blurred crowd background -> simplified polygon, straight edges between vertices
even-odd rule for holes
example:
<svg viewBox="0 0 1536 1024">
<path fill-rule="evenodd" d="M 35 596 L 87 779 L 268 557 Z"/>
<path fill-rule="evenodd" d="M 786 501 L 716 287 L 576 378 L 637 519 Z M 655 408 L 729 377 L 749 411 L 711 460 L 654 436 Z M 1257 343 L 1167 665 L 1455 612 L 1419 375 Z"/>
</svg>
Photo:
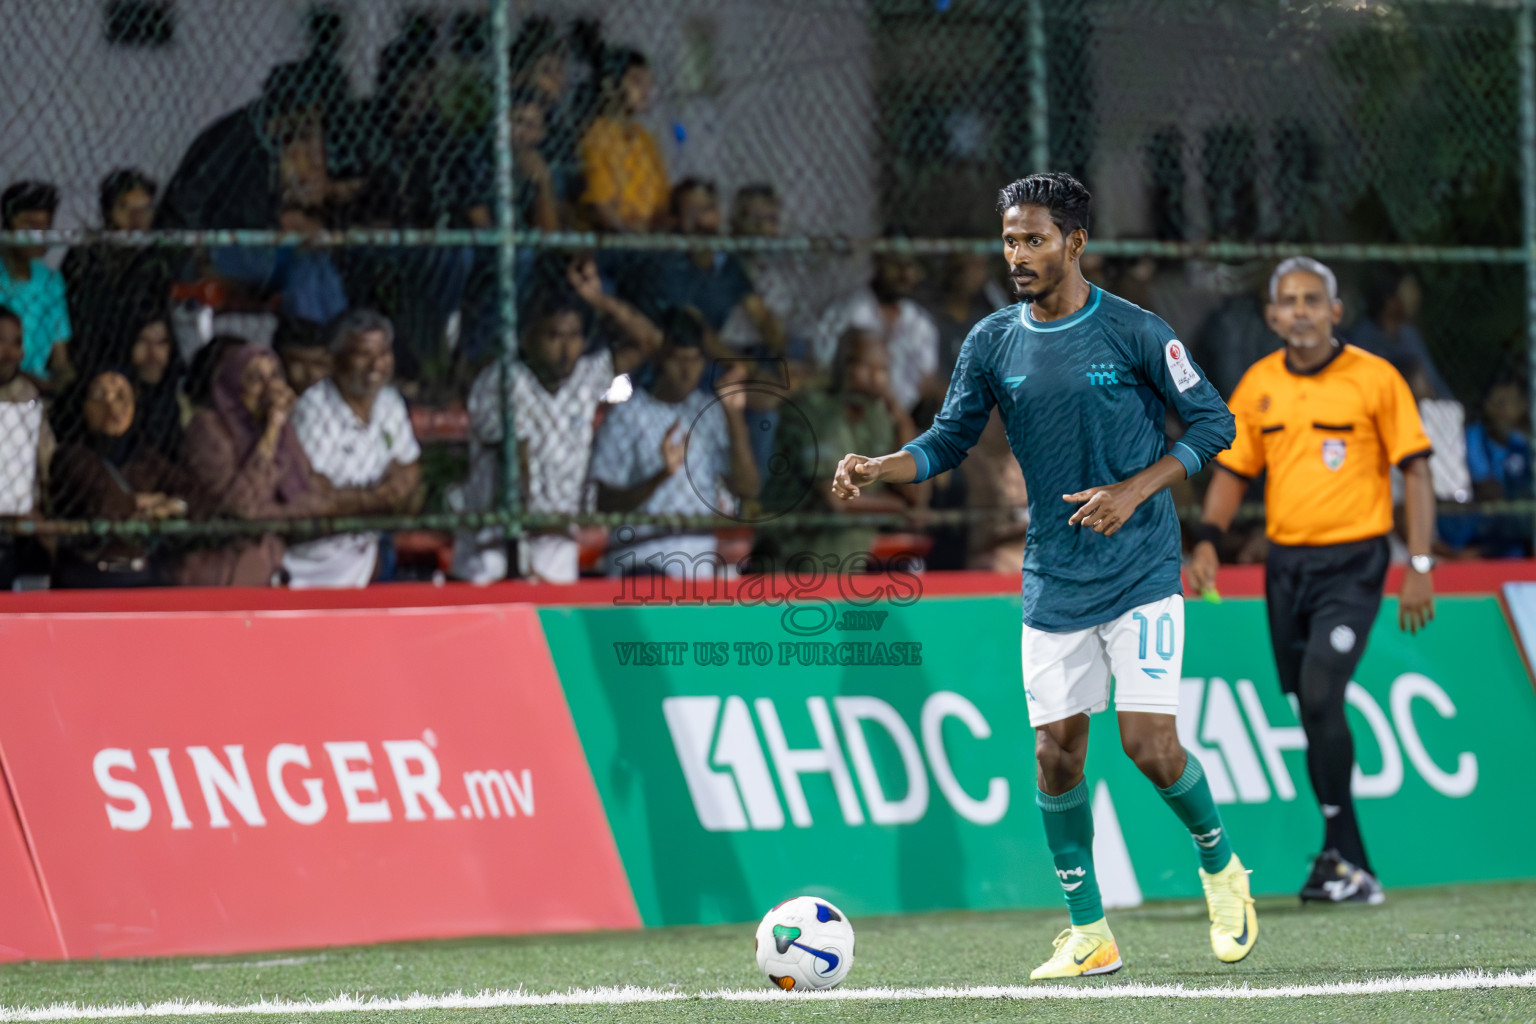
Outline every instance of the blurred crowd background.
<svg viewBox="0 0 1536 1024">
<path fill-rule="evenodd" d="M 1345 295 L 1344 339 L 1391 359 L 1410 383 L 1433 442 L 1442 557 L 1531 555 L 1527 260 L 1535 210 L 1522 215 L 1520 11 L 1497 3 L 905 0 L 627 0 L 623 4 L 294 3 L 254 0 L 17 0 L 0 93 L 8 118 L 0 178 L 0 588 L 183 585 L 359 586 L 396 579 L 571 581 L 584 574 L 774 571 L 809 555 L 835 571 L 864 571 L 898 559 L 924 568 L 1018 571 L 1028 526 L 1026 485 L 996 420 L 961 470 L 833 507 L 826 486 L 842 454 L 892 451 L 933 420 L 969 327 L 1010 301 L 996 238 L 996 189 L 1033 169 L 1070 170 L 1096 194 L 1086 276 L 1167 319 L 1225 396 L 1252 362 L 1282 345 L 1264 324 L 1265 283 L 1280 254 L 1303 250 L 1335 266 Z M 1225 560 L 1262 560 L 1263 523 L 1250 515 L 1228 536 Z M 1178 488 L 1181 508 L 1199 501 L 1200 478 Z"/>
</svg>

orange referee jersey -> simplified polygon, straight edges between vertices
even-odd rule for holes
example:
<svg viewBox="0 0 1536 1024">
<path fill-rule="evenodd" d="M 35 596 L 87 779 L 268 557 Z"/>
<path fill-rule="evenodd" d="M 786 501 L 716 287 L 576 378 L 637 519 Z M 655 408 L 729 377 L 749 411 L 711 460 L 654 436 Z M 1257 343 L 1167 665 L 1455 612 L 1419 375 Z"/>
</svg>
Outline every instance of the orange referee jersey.
<svg viewBox="0 0 1536 1024">
<path fill-rule="evenodd" d="M 1330 545 L 1386 535 L 1394 525 L 1388 469 L 1432 452 L 1405 378 L 1388 361 L 1345 343 L 1326 364 L 1305 374 L 1290 369 L 1283 349 L 1256 362 L 1243 376 L 1229 404 L 1236 418 L 1236 438 L 1230 450 L 1217 456 L 1218 465 L 1248 479 L 1268 470 L 1265 492 L 1266 532 L 1271 541 L 1286 545 Z"/>
</svg>

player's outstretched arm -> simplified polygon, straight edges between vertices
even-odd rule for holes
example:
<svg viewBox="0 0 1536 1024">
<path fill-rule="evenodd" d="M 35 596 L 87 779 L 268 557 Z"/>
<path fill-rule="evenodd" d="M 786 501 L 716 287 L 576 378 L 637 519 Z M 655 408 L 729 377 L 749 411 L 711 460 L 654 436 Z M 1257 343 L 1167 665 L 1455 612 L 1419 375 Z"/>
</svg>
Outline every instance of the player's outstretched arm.
<svg viewBox="0 0 1536 1024">
<path fill-rule="evenodd" d="M 1062 497 L 1068 503 L 1084 503 L 1069 518 L 1070 525 L 1084 525 L 1105 536 L 1111 536 L 1125 524 L 1141 503 L 1173 483 L 1186 477 L 1187 468 L 1176 455 L 1164 456 L 1147 468 L 1122 482 L 1092 487 Z"/>
<path fill-rule="evenodd" d="M 910 483 L 916 479 L 917 469 L 915 458 L 909 451 L 902 450 L 880 457 L 872 457 L 854 454 L 845 455 L 836 469 L 832 486 L 833 496 L 844 501 L 859 497 L 862 488 L 881 482 L 897 484 Z"/>
</svg>

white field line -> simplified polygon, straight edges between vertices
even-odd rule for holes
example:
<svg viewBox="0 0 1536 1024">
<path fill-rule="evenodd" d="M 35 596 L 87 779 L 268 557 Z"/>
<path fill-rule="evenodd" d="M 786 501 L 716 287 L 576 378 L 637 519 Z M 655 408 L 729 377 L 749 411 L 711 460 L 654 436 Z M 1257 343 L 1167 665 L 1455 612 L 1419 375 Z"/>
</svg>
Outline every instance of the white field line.
<svg viewBox="0 0 1536 1024">
<path fill-rule="evenodd" d="M 1395 976 L 1368 981 L 1270 987 L 1227 986 L 1204 988 L 1134 983 L 1096 986 L 1056 985 L 838 989 L 814 993 L 786 993 L 766 988 L 693 993 L 633 987 L 610 987 L 541 994 L 517 990 L 484 991 L 477 994 L 415 995 L 402 998 L 361 998 L 344 995 L 325 1000 L 269 1000 L 239 1005 L 177 1000 L 144 1005 L 86 1006 L 58 1004 L 44 1008 L 0 1008 L 0 1022 L 18 1022 L 238 1015 L 308 1015 L 329 1013 L 467 1009 L 703 1001 L 746 1002 L 778 1002 L 786 1000 L 891 1001 L 966 999 L 1015 1000 L 1161 998 L 1220 1000 L 1372 995 L 1414 992 L 1536 988 L 1536 970 L 1490 974 L 1479 971 L 1416 976 Z"/>
</svg>

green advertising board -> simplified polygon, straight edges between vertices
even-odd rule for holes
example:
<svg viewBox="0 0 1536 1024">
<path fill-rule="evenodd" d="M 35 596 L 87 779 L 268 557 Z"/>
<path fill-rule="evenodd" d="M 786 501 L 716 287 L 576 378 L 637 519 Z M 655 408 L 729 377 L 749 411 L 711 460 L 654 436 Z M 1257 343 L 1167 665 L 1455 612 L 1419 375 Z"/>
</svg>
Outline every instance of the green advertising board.
<svg viewBox="0 0 1536 1024">
<path fill-rule="evenodd" d="M 652 925 L 750 920 L 783 898 L 807 891 L 827 896 L 854 915 L 947 909 L 1059 906 L 1060 895 L 1034 802 L 1033 740 L 1020 684 L 1018 597 L 934 597 L 795 610 L 772 606 L 541 608 L 545 633 L 643 918 Z M 1536 702 L 1496 598 L 1447 597 L 1430 631 L 1413 638 L 1397 632 L 1395 602 L 1386 601 L 1349 699 L 1360 763 L 1359 809 L 1374 864 L 1387 887 L 1536 875 L 1536 835 L 1527 752 L 1536 738 Z M 1218 606 L 1190 603 L 1179 726 L 1186 745 L 1199 752 L 1233 839 L 1261 894 L 1297 889 L 1322 837 L 1295 715 L 1274 681 L 1262 600 L 1230 600 Z M 1113 714 L 1094 720 L 1088 772 L 1094 795 L 1098 871 L 1110 904 L 1199 895 L 1195 853 L 1187 834 L 1120 750 Z M 1447 841 L 1454 834 L 1479 835 L 1473 858 Z"/>
</svg>

